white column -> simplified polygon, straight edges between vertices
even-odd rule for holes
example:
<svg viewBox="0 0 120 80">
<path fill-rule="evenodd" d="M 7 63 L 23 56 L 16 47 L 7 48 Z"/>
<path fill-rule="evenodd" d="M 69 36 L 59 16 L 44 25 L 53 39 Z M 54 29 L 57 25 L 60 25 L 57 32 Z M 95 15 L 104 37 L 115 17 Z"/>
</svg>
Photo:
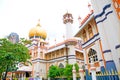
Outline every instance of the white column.
<svg viewBox="0 0 120 80">
<path fill-rule="evenodd" d="M 76 72 L 74 64 L 73 66 L 73 71 L 72 69 L 73 76 L 73 80 L 76 80 Z"/>
<path fill-rule="evenodd" d="M 91 62 L 91 68 L 90 68 L 92 75 L 92 80 L 97 80 L 96 77 L 96 67 L 94 67 L 94 64 L 92 59 Z"/>
<path fill-rule="evenodd" d="M 19 79 L 17 80 L 20 80 L 20 72 L 19 75 Z"/>
<path fill-rule="evenodd" d="M 32 60 L 34 57 L 34 45 L 32 48 Z"/>
<path fill-rule="evenodd" d="M 81 67 L 79 70 L 80 80 L 84 80 L 84 71 Z"/>
<path fill-rule="evenodd" d="M 39 76 L 40 74 L 40 63 L 38 61 L 37 64 L 36 76 Z"/>
<path fill-rule="evenodd" d="M 97 80 L 96 77 L 96 71 L 95 67 L 93 68 L 91 68 L 92 78 L 92 80 Z"/>
<path fill-rule="evenodd" d="M 38 43 L 38 58 L 40 58 L 40 40 Z"/>
<path fill-rule="evenodd" d="M 69 39 L 73 37 L 73 30 L 72 32 L 73 28 L 72 30 L 72 25 L 69 21 L 67 24 L 66 22 L 66 39 Z"/>
<path fill-rule="evenodd" d="M 87 56 L 85 52 L 85 49 L 83 49 L 84 60 L 85 68 L 86 69 L 88 69 L 87 62 L 87 57 L 86 59 Z"/>
<path fill-rule="evenodd" d="M 21 76 L 22 80 L 24 80 L 24 77 L 22 72 Z"/>
<path fill-rule="evenodd" d="M 68 56 L 70 57 L 68 58 L 74 58 L 72 59 L 68 59 L 68 62 L 71 64 L 75 64 L 76 62 L 76 57 L 74 56 L 69 56 L 70 55 L 75 55 L 75 46 L 73 45 L 69 45 L 68 48 L 69 48 L 68 52 Z"/>
</svg>

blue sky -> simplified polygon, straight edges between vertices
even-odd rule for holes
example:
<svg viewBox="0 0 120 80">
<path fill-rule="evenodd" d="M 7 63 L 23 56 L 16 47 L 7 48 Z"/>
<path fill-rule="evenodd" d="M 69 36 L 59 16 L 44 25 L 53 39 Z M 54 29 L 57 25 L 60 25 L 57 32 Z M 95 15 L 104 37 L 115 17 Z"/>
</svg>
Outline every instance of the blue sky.
<svg viewBox="0 0 120 80">
<path fill-rule="evenodd" d="M 18 33 L 20 37 L 28 38 L 28 34 L 30 29 L 33 27 L 35 27 L 38 21 L 38 19 L 40 19 L 40 23 L 41 25 L 46 31 L 48 35 L 47 38 L 49 38 L 50 42 L 53 42 L 56 37 L 57 42 L 61 41 L 62 40 L 62 36 L 65 35 L 65 25 L 64 25 L 62 20 L 63 16 L 67 11 L 73 14 L 74 19 L 73 28 L 74 26 L 74 31 L 75 33 L 77 29 L 78 31 L 79 24 L 78 20 L 78 16 L 81 16 L 83 18 L 88 14 L 88 10 L 87 3 L 88 5 L 88 0 L 0 0 L 0 34 L 0 38 L 4 37 L 8 35 L 12 32 L 14 32 Z"/>
</svg>

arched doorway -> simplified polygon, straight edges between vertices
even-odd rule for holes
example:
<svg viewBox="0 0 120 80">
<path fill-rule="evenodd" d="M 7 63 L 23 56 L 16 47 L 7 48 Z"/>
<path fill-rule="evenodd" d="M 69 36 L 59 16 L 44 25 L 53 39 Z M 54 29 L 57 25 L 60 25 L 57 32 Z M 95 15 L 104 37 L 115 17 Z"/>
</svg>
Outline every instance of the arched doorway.
<svg viewBox="0 0 120 80">
<path fill-rule="evenodd" d="M 29 72 L 25 72 L 26 76 L 26 77 L 30 77 L 30 73 Z"/>
</svg>

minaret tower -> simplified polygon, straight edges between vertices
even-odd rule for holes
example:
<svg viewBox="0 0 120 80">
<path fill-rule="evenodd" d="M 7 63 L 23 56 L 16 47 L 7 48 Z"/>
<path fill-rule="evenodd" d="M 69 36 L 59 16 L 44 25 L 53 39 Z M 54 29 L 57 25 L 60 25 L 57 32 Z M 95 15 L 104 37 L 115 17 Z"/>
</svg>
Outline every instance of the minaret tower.
<svg viewBox="0 0 120 80">
<path fill-rule="evenodd" d="M 38 20 L 38 22 L 36 26 L 32 28 L 31 29 L 29 32 L 29 37 L 32 42 L 31 47 L 32 47 L 31 51 L 32 49 L 31 53 L 32 51 L 32 62 L 33 66 L 32 64 L 33 68 L 33 77 L 45 77 L 46 75 L 45 76 L 46 70 L 45 72 L 46 68 L 46 64 L 45 66 L 44 61 L 45 57 L 44 57 L 46 41 L 45 42 L 47 35 L 46 31 L 42 28 L 40 24 L 40 20 Z"/>
<path fill-rule="evenodd" d="M 64 16 L 63 14 L 63 22 L 66 26 L 66 39 L 72 38 L 73 36 L 72 26 L 73 22 L 73 18 L 72 14 L 71 14 L 67 12 Z"/>
<path fill-rule="evenodd" d="M 67 13 L 63 15 L 63 22 L 66 26 L 66 34 L 65 38 L 66 38 L 65 42 L 66 50 L 66 60 L 69 64 L 73 64 L 76 63 L 75 51 L 75 47 L 76 43 L 75 39 L 73 39 L 73 31 L 72 26 L 73 22 L 73 18 L 72 14 L 71 14 L 67 12 Z"/>
</svg>

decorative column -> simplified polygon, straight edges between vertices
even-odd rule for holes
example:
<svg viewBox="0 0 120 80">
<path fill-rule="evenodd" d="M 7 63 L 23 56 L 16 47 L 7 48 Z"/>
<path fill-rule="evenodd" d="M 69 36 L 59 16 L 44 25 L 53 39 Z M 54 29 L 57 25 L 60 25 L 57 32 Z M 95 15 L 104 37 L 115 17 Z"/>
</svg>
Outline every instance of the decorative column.
<svg viewBox="0 0 120 80">
<path fill-rule="evenodd" d="M 18 80 L 20 80 L 20 74 L 19 72 L 19 76 Z"/>
<path fill-rule="evenodd" d="M 48 80 L 50 80 L 50 77 L 48 77 Z"/>
<path fill-rule="evenodd" d="M 32 46 L 32 59 L 34 59 L 34 46 Z"/>
<path fill-rule="evenodd" d="M 80 80 L 84 80 L 84 71 L 81 67 L 79 70 Z"/>
<path fill-rule="evenodd" d="M 22 79 L 20 80 L 24 80 L 24 76 L 22 75 L 25 73 L 22 73 L 21 76 Z"/>
<path fill-rule="evenodd" d="M 38 42 L 38 53 L 37 57 L 40 58 L 40 39 Z"/>
<path fill-rule="evenodd" d="M 73 80 L 76 80 L 76 72 L 74 64 L 73 66 L 73 71 L 72 69 L 73 76 Z"/>
<path fill-rule="evenodd" d="M 89 80 L 89 75 L 87 62 L 87 55 L 85 53 L 85 49 L 83 49 L 84 61 L 85 73 L 86 77 L 85 75 L 86 80 Z"/>
<path fill-rule="evenodd" d="M 40 62 L 38 60 L 37 62 L 36 65 L 37 63 L 36 75 L 35 77 L 39 77 L 40 75 Z M 38 45 L 38 53 L 37 58 L 40 58 L 40 40 L 39 38 Z"/>
<path fill-rule="evenodd" d="M 98 80 L 96 79 L 96 67 L 94 67 L 94 63 L 93 63 L 93 60 L 91 60 L 91 68 L 90 69 L 92 74 L 92 80 Z M 92 58 L 91 58 L 92 59 Z"/>
<path fill-rule="evenodd" d="M 24 79 L 26 79 L 26 73 L 24 73 Z"/>
</svg>

